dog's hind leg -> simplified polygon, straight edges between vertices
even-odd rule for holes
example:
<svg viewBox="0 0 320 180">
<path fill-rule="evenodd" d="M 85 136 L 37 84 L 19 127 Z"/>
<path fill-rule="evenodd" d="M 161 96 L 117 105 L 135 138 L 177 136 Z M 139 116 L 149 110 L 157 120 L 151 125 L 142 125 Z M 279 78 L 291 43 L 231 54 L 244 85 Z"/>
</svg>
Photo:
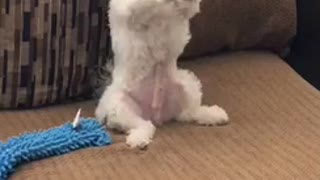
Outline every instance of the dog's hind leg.
<svg viewBox="0 0 320 180">
<path fill-rule="evenodd" d="M 224 109 L 216 105 L 212 106 L 202 105 L 202 95 L 201 84 L 197 77 L 191 72 L 186 70 L 178 70 L 177 72 L 178 80 L 182 85 L 184 89 L 185 96 L 183 109 L 181 114 L 175 119 L 179 121 L 190 122 L 196 122 L 202 125 L 220 125 L 228 123 L 228 116 Z"/>
<path fill-rule="evenodd" d="M 124 132 L 128 133 L 126 141 L 129 146 L 133 148 L 137 147 L 139 148 L 143 148 L 147 146 L 151 142 L 156 129 L 152 122 L 148 120 L 143 119 L 141 115 L 141 111 L 138 105 L 124 92 L 119 91 L 113 93 L 107 90 L 102 97 L 97 108 L 95 113 L 98 120 L 102 121 L 107 116 L 107 126 L 110 128 L 117 129 Z"/>
</svg>

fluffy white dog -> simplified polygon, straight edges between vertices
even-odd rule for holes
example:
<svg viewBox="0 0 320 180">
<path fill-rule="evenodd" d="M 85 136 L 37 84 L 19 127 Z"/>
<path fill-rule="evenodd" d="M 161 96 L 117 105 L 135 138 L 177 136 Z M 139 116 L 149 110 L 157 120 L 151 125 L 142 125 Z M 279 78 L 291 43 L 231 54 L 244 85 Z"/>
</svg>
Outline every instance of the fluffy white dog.
<svg viewBox="0 0 320 180">
<path fill-rule="evenodd" d="M 172 119 L 185 122 L 196 122 L 202 125 L 214 125 L 227 123 L 228 119 L 227 113 L 221 108 L 217 106 L 201 106 L 202 96 L 201 83 L 193 73 L 189 71 L 178 69 L 177 64 L 177 60 L 179 56 L 183 51 L 190 38 L 189 25 L 189 21 L 195 14 L 199 12 L 200 0 L 111 0 L 110 4 L 109 17 L 112 39 L 112 45 L 114 53 L 115 66 L 113 72 L 113 82 L 106 90 L 102 96 L 96 110 L 96 116 L 99 121 L 105 122 L 104 119 L 107 118 L 107 127 L 114 128 L 128 133 L 126 141 L 129 146 L 143 148 L 150 143 L 156 130 L 156 126 Z"/>
</svg>

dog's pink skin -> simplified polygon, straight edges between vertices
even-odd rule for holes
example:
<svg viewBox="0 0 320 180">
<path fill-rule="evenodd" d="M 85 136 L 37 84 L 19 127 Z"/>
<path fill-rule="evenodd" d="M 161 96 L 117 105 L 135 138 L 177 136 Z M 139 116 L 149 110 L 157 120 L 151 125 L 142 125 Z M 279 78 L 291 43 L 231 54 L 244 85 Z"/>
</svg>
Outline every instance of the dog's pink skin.
<svg viewBox="0 0 320 180">
<path fill-rule="evenodd" d="M 132 106 L 132 109 L 135 109 L 137 114 L 143 117 L 143 119 L 150 120 L 156 125 L 159 125 L 163 123 L 172 119 L 181 113 L 182 109 L 182 102 L 184 94 L 183 87 L 170 76 L 167 66 L 161 63 L 158 64 L 154 66 L 154 70 L 150 73 L 132 89 L 128 92 L 128 96 L 135 102 L 128 103 Z"/>
</svg>

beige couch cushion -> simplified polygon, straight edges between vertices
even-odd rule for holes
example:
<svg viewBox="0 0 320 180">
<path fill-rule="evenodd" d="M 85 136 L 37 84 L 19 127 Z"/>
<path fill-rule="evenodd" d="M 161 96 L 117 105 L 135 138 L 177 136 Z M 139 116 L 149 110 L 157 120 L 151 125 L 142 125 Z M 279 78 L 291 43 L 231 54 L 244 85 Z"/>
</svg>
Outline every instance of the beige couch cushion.
<svg viewBox="0 0 320 180">
<path fill-rule="evenodd" d="M 191 42 L 188 46 L 183 56 L 195 56 L 218 51 L 222 49 L 269 49 L 278 52 L 282 51 L 286 46 L 291 38 L 296 34 L 296 0 L 202 0 L 201 7 L 201 13 L 196 16 L 192 21 L 191 26 L 193 38 Z"/>
<path fill-rule="evenodd" d="M 62 156 L 39 161 L 23 166 L 12 176 L 12 180 L 43 179 L 76 180 L 103 179 L 132 180 L 173 179 L 195 179 L 199 180 L 210 179 L 222 180 L 227 179 L 270 179 L 274 180 L 293 179 L 318 179 L 320 166 L 320 146 L 319 142 L 320 132 L 320 94 L 302 79 L 277 56 L 267 53 L 240 52 L 227 55 L 222 55 L 214 58 L 209 57 L 189 62 L 184 62 L 183 66 L 193 69 L 201 79 L 204 86 L 205 102 L 211 104 L 219 104 L 226 108 L 231 118 L 231 124 L 223 127 L 202 127 L 192 124 L 169 123 L 158 129 L 154 141 L 147 151 L 129 150 L 124 143 L 124 135 L 113 134 L 114 144 L 108 147 L 82 150 Z M 4 139 L 22 132 L 55 126 L 72 119 L 78 108 L 82 107 L 85 116 L 91 116 L 95 105 L 94 101 L 70 105 L 66 105 L 45 109 L 15 112 L 1 112 L 0 117 L 0 139 Z"/>
</svg>

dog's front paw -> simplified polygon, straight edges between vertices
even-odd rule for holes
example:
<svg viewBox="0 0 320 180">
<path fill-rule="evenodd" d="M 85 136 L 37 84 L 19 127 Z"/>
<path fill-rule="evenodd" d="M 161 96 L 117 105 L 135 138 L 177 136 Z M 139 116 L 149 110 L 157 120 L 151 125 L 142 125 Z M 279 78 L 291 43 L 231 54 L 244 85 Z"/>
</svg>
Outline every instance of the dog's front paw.
<svg viewBox="0 0 320 180">
<path fill-rule="evenodd" d="M 136 148 L 143 149 L 147 147 L 151 142 L 151 137 L 146 134 L 143 129 L 132 129 L 127 137 L 126 141 L 127 145 L 131 147 L 132 148 Z"/>
<path fill-rule="evenodd" d="M 102 106 L 98 106 L 95 111 L 95 116 L 96 120 L 100 122 L 100 123 L 104 125 L 105 123 L 106 125 L 106 113 L 105 109 L 102 108 Z"/>
<path fill-rule="evenodd" d="M 224 125 L 228 123 L 229 122 L 229 118 L 228 115 L 224 109 L 216 105 L 210 107 L 204 106 L 200 107 L 200 108 L 197 113 L 197 118 L 199 119 L 196 119 L 197 122 L 202 125 Z"/>
</svg>

